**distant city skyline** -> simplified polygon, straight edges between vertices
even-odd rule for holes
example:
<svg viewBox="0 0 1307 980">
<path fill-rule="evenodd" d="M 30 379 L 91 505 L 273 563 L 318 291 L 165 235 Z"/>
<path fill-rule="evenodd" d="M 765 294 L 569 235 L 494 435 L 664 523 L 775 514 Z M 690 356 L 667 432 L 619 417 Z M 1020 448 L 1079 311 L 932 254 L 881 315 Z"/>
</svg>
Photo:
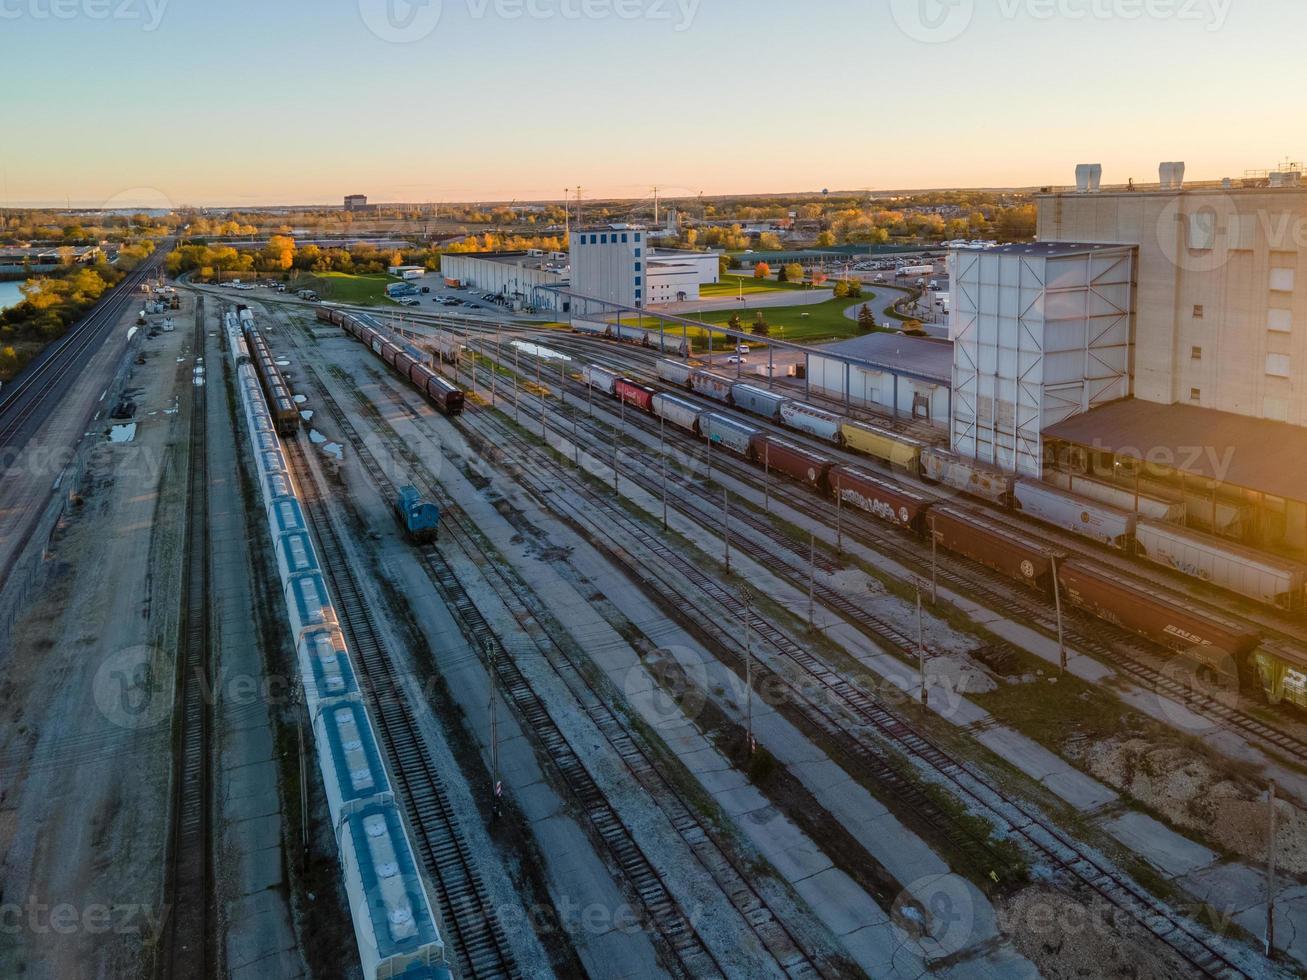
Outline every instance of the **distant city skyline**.
<svg viewBox="0 0 1307 980">
<path fill-rule="evenodd" d="M 1106 183 L 1153 182 L 1161 160 L 1185 160 L 1194 179 L 1236 177 L 1307 153 L 1283 113 L 1283 95 L 1302 75 L 1298 40 L 1307 30 L 1307 5 L 1286 0 L 1055 0 L 889 0 L 875 4 L 830 0 L 820 6 L 763 0 L 435 0 L 327 0 L 309 5 L 139 0 L 110 5 L 75 0 L 62 20 L 42 0 L 12 0 L 0 10 L 7 93 L 0 112 L 0 206 L 134 207 L 338 204 L 346 193 L 364 193 L 376 202 L 462 202 L 560 199 L 579 184 L 586 198 L 643 198 L 658 184 L 668 200 L 706 195 L 1072 184 L 1077 162 L 1102 162 Z"/>
</svg>

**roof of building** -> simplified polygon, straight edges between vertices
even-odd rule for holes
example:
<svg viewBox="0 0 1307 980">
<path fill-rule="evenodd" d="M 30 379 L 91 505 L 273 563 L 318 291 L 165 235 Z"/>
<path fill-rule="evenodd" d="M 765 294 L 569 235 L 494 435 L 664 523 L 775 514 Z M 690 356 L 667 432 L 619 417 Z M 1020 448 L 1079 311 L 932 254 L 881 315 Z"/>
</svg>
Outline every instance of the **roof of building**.
<svg viewBox="0 0 1307 980">
<path fill-rule="evenodd" d="M 986 249 L 976 254 L 987 255 L 994 254 L 1003 255 L 1014 254 L 1050 258 L 1075 256 L 1093 253 L 1127 249 L 1133 247 L 1125 244 L 1106 244 L 1063 242 L 1034 242 L 1028 243 L 1008 244 Z"/>
<path fill-rule="evenodd" d="M 1164 405 L 1132 399 L 1118 401 L 1046 428 L 1044 436 L 1132 458 L 1147 459 L 1199 477 L 1296 501 L 1307 498 L 1307 428 L 1242 416 L 1189 405 Z"/>
<path fill-rule="evenodd" d="M 565 258 L 559 259 L 553 258 L 548 252 L 544 255 L 534 255 L 526 251 L 512 251 L 510 252 L 486 252 L 450 253 L 444 257 L 450 259 L 471 259 L 492 262 L 519 268 L 524 268 L 565 274 L 569 269 L 569 260 Z"/>
<path fill-rule="evenodd" d="M 819 354 L 833 354 L 867 361 L 892 371 L 896 369 L 937 380 L 943 384 L 951 384 L 954 352 L 951 341 L 912 337 L 886 333 L 873 333 L 849 340 L 822 346 L 813 352 Z"/>
</svg>

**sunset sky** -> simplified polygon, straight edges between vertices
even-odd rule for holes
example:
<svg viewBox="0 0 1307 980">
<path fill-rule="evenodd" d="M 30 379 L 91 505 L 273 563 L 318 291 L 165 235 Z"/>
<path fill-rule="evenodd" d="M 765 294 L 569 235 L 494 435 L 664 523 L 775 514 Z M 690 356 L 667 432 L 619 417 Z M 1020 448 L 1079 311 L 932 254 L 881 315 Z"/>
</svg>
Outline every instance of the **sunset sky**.
<svg viewBox="0 0 1307 980">
<path fill-rule="evenodd" d="M 447 201 L 561 198 L 565 187 L 584 186 L 585 197 L 643 197 L 655 183 L 668 195 L 1072 183 L 1077 162 L 1102 162 L 1107 182 L 1155 179 L 1160 160 L 1186 160 L 1192 178 L 1235 176 L 1307 153 L 1297 98 L 1307 76 L 1302 53 L 1307 7 L 1301 0 L 623 0 L 448 0 L 410 8 L 404 0 L 0 0 L 0 204 L 106 205 L 337 203 L 345 192 L 367 193 L 375 201 Z"/>
</svg>

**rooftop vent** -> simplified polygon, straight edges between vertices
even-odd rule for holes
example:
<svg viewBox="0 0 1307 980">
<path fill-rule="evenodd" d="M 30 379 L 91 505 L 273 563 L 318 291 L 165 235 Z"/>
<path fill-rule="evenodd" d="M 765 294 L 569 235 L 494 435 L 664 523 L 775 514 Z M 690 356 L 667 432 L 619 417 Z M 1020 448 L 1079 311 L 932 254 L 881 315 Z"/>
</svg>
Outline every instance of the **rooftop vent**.
<svg viewBox="0 0 1307 980">
<path fill-rule="evenodd" d="M 1081 164 L 1076 167 L 1077 187 L 1078 193 L 1096 193 L 1101 190 L 1102 176 L 1102 164 Z"/>
<path fill-rule="evenodd" d="M 1159 168 L 1159 179 L 1161 190 L 1180 190 L 1183 186 L 1186 166 L 1184 162 L 1163 162 Z"/>
</svg>

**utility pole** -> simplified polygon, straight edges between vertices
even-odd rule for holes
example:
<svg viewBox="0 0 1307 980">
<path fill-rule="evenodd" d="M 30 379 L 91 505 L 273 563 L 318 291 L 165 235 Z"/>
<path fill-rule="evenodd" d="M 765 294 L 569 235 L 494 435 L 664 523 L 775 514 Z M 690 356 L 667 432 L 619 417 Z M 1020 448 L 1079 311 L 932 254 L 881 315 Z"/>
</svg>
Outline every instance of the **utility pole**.
<svg viewBox="0 0 1307 980">
<path fill-rule="evenodd" d="M 666 458 L 664 455 L 661 460 L 662 496 L 663 513 L 662 517 L 663 529 L 665 533 L 668 529 L 668 492 L 667 475 Z"/>
<path fill-rule="evenodd" d="M 920 699 L 922 706 L 927 705 L 927 684 L 925 666 L 925 651 L 923 629 L 923 623 L 921 585 L 920 579 L 914 578 L 916 589 L 917 644 L 918 650 L 920 685 Z"/>
<path fill-rule="evenodd" d="M 752 683 L 753 667 L 751 648 L 751 591 L 745 586 L 741 591 L 744 604 L 744 633 L 746 677 L 746 720 L 749 757 L 753 755 L 755 750 L 755 741 L 753 731 L 752 715 L 753 687 Z"/>
<path fill-rule="evenodd" d="M 1061 673 L 1065 673 L 1068 665 L 1068 660 L 1064 637 L 1064 627 L 1057 559 L 1055 555 L 1050 560 L 1052 574 L 1057 623 L 1057 632 Z"/>
<path fill-rule="evenodd" d="M 540 400 L 541 414 L 542 440 L 547 443 L 547 424 L 546 417 L 547 397 L 543 387 L 539 396 Z"/>
<path fill-rule="evenodd" d="M 1276 846 L 1277 842 L 1276 809 L 1277 788 L 1275 781 L 1271 780 L 1269 788 L 1268 803 L 1267 895 L 1265 954 L 1268 959 L 1273 957 L 1275 925 L 1274 917 L 1276 882 Z"/>
<path fill-rule="evenodd" d="M 765 513 L 770 513 L 770 501 L 769 486 L 770 482 L 769 469 L 769 452 L 770 444 L 769 441 L 764 444 L 764 509 Z"/>
<path fill-rule="evenodd" d="M 500 778 L 499 742 L 496 689 L 497 659 L 498 654 L 497 645 L 492 644 L 488 650 L 489 684 L 489 706 L 492 794 L 493 799 L 492 812 L 492 820 L 498 820 L 501 812 L 501 802 L 502 788 Z"/>
<path fill-rule="evenodd" d="M 726 574 L 730 576 L 731 570 L 731 565 L 729 511 L 729 491 L 723 488 L 723 511 L 724 549 Z"/>
<path fill-rule="evenodd" d="M 842 556 L 843 552 L 842 547 L 842 505 L 843 497 L 842 490 L 837 496 L 837 555 Z"/>
<path fill-rule="evenodd" d="M 810 556 L 808 602 L 808 624 L 810 632 L 815 629 L 815 533 L 810 533 Z"/>
</svg>

